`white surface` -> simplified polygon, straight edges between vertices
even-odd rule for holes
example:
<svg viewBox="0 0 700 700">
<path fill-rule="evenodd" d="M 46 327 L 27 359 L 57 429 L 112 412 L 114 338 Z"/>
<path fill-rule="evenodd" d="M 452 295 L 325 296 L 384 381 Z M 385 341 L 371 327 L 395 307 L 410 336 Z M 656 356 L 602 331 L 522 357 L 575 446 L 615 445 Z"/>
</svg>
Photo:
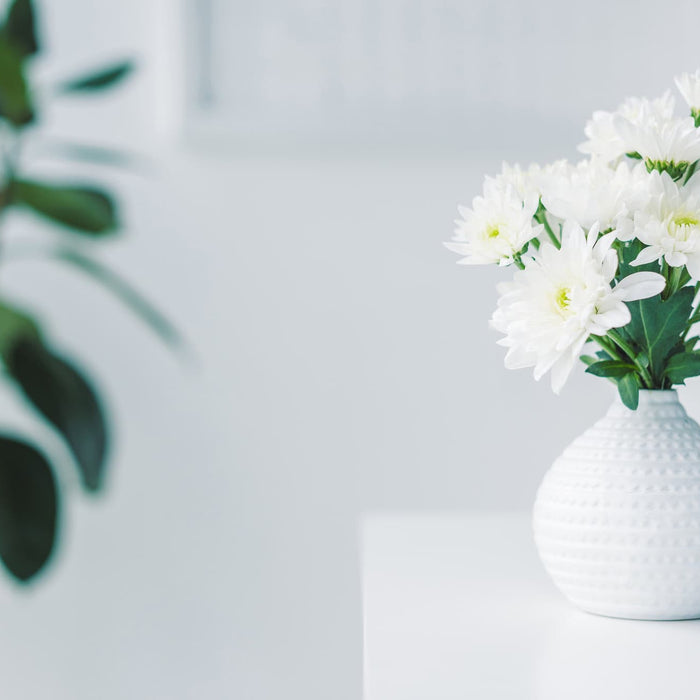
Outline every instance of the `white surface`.
<svg viewBox="0 0 700 700">
<path fill-rule="evenodd" d="M 698 696 L 698 658 L 700 654 L 700 622 L 641 622 L 600 617 L 579 611 L 564 600 L 547 579 L 534 550 L 528 514 L 471 514 L 467 515 L 377 515 L 364 518 L 362 530 L 363 603 L 365 651 L 365 700 L 550 700 L 590 700 L 594 698 L 622 700 L 695 700 Z"/>
</svg>

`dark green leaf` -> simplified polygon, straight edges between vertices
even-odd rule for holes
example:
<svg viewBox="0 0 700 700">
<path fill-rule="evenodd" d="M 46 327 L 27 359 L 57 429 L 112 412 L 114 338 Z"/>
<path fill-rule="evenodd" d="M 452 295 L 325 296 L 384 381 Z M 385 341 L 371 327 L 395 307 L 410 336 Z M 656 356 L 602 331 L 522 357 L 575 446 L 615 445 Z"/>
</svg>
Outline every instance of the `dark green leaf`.
<svg viewBox="0 0 700 700">
<path fill-rule="evenodd" d="M 668 361 L 665 372 L 666 376 L 672 384 L 682 384 L 686 378 L 700 375 L 700 353 L 688 352 L 684 352 L 673 355 Z"/>
<path fill-rule="evenodd" d="M 662 301 L 660 295 L 627 304 L 631 313 L 631 321 L 624 329 L 628 337 L 632 338 L 634 342 L 649 358 L 649 369 L 654 379 L 659 380 L 667 357 L 680 341 L 691 313 L 694 294 L 692 287 L 684 287 L 670 297 L 667 301 Z"/>
<path fill-rule="evenodd" d="M 56 535 L 58 508 L 58 497 L 56 483 L 51 468 L 43 455 L 27 444 L 5 436 L 0 436 L 0 557 L 10 573 L 22 582 L 28 581 L 40 571 L 49 559 L 53 551 Z"/>
<path fill-rule="evenodd" d="M 598 377 L 621 377 L 636 370 L 635 365 L 617 360 L 603 360 L 591 364 L 586 370 L 586 372 Z"/>
<path fill-rule="evenodd" d="M 24 338 L 33 339 L 39 339 L 39 332 L 35 323 L 30 317 L 22 313 L 3 304 L 0 304 L 0 356 L 6 364 L 10 350 L 15 343 Z"/>
<path fill-rule="evenodd" d="M 636 410 L 639 402 L 639 384 L 635 374 L 627 374 L 619 379 L 617 382 L 618 389 L 621 400 L 626 407 L 632 410 Z"/>
<path fill-rule="evenodd" d="M 106 234 L 114 231 L 117 227 L 116 207 L 110 196 L 105 192 L 92 187 L 82 186 L 67 186 L 51 185 L 22 180 L 16 180 L 13 189 L 14 201 L 29 208 L 52 221 L 81 232 L 93 234 Z"/>
<path fill-rule="evenodd" d="M 35 15 L 32 0 L 13 0 L 9 10 L 5 24 L 5 32 L 11 44 L 15 47 L 22 57 L 30 56 L 38 52 L 39 48 L 36 31 Z"/>
<path fill-rule="evenodd" d="M 103 68 L 91 73 L 66 82 L 59 88 L 61 92 L 65 93 L 70 92 L 91 91 L 105 89 L 114 86 L 128 76 L 134 68 L 133 62 L 129 61 L 124 61 L 117 64 Z"/>
<path fill-rule="evenodd" d="M 39 342 L 24 339 L 13 346 L 8 357 L 8 369 L 30 402 L 62 434 L 73 453 L 81 472 L 82 480 L 86 488 L 91 491 L 99 489 L 102 482 L 107 452 L 107 435 L 106 420 L 96 394 L 84 377 L 69 363 L 53 354 Z"/>
<path fill-rule="evenodd" d="M 33 112 L 28 87 L 24 76 L 22 60 L 17 50 L 9 43 L 4 35 L 0 35 L 0 115 L 17 126 L 22 126 L 31 122 L 33 118 Z"/>
</svg>

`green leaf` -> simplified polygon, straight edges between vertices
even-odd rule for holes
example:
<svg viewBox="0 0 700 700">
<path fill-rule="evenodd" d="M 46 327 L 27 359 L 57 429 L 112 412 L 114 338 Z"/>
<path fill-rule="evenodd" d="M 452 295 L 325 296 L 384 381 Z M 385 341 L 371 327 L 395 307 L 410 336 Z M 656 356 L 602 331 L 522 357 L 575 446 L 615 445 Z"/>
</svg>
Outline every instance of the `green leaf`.
<svg viewBox="0 0 700 700">
<path fill-rule="evenodd" d="M 615 360 L 603 360 L 590 365 L 586 370 L 586 372 L 598 377 L 621 377 L 627 374 L 635 372 L 636 368 L 633 364 Z"/>
<path fill-rule="evenodd" d="M 617 381 L 618 391 L 621 399 L 624 405 L 631 410 L 636 410 L 639 402 L 639 384 L 635 374 L 626 374 Z"/>
<path fill-rule="evenodd" d="M 598 362 L 598 358 L 588 355 L 583 355 L 579 358 L 585 365 L 589 366 L 597 362 Z"/>
<path fill-rule="evenodd" d="M 666 376 L 672 384 L 682 384 L 686 378 L 700 375 L 700 353 L 688 352 L 684 352 L 673 355 L 668 361 L 665 372 Z"/>
<path fill-rule="evenodd" d="M 28 87 L 24 76 L 22 59 L 20 53 L 10 44 L 5 36 L 1 34 L 0 39 L 0 115 L 16 126 L 23 126 L 33 121 L 33 112 Z"/>
<path fill-rule="evenodd" d="M 106 420 L 96 393 L 77 369 L 64 360 L 56 356 L 40 343 L 32 340 L 21 340 L 11 348 L 8 360 L 8 370 L 32 405 L 62 434 L 76 459 L 85 488 L 90 491 L 98 490 L 102 483 L 107 453 L 107 431 Z"/>
<path fill-rule="evenodd" d="M 28 316 L 4 304 L 0 304 L 0 356 L 6 364 L 13 345 L 21 339 L 25 338 L 38 340 L 39 336 L 39 332 L 36 323 Z"/>
<path fill-rule="evenodd" d="M 691 314 L 694 292 L 693 288 L 685 286 L 663 302 L 659 295 L 639 301 L 627 303 L 631 313 L 631 321 L 624 329 L 627 336 L 631 338 L 641 351 L 649 357 L 649 370 L 655 380 L 659 380 L 662 374 L 666 358 L 681 339 L 685 331 L 688 318 Z"/>
<path fill-rule="evenodd" d="M 118 225 L 115 205 L 111 197 L 105 192 L 94 187 L 80 186 L 64 186 L 44 184 L 25 180 L 16 180 L 13 186 L 13 201 L 29 208 L 53 222 L 58 223 L 80 232 L 92 234 L 106 234 L 114 231 Z"/>
<path fill-rule="evenodd" d="M 106 67 L 90 73 L 68 81 L 58 88 L 62 93 L 102 90 L 114 86 L 128 76 L 134 70 L 134 65 L 132 61 L 123 61 L 114 65 Z"/>
<path fill-rule="evenodd" d="M 54 475 L 45 457 L 30 445 L 6 436 L 0 436 L 0 556 L 8 571 L 20 581 L 26 582 L 38 573 L 50 559 L 55 544 L 58 513 L 58 495 Z"/>
<path fill-rule="evenodd" d="M 23 58 L 38 53 L 39 47 L 36 31 L 35 15 L 32 0 L 14 0 L 9 9 L 4 29 L 10 43 L 15 47 Z"/>
</svg>

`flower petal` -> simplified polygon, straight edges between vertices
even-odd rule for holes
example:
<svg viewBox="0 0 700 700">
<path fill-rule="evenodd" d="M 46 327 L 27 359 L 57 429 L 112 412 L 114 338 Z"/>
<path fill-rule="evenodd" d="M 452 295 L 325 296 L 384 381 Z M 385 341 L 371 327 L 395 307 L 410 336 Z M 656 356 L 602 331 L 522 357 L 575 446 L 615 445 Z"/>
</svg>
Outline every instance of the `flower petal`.
<svg viewBox="0 0 700 700">
<path fill-rule="evenodd" d="M 588 337 L 588 333 L 583 333 L 577 340 L 553 365 L 551 371 L 551 383 L 552 389 L 555 394 L 559 394 L 574 367 L 577 358 Z"/>
<path fill-rule="evenodd" d="M 648 246 L 643 249 L 631 264 L 637 266 L 649 263 L 658 260 L 662 257 L 663 253 L 657 246 Z"/>
<path fill-rule="evenodd" d="M 592 321 L 600 328 L 604 328 L 606 331 L 612 328 L 617 328 L 627 325 L 631 319 L 631 314 L 628 308 L 624 303 L 620 302 L 604 312 L 597 314 Z"/>
<path fill-rule="evenodd" d="M 687 263 L 687 257 L 685 253 L 679 252 L 670 252 L 665 254 L 664 258 L 668 265 L 672 267 L 681 267 Z"/>
<path fill-rule="evenodd" d="M 700 253 L 688 256 L 687 267 L 688 271 L 694 281 L 700 281 Z"/>
<path fill-rule="evenodd" d="M 617 284 L 611 293 L 617 298 L 622 301 L 634 301 L 651 297 L 661 292 L 665 288 L 666 282 L 663 276 L 657 273 L 648 271 L 644 271 L 631 274 L 626 277 Z"/>
<path fill-rule="evenodd" d="M 595 251 L 599 260 L 603 260 L 616 239 L 615 231 L 602 236 L 595 245 Z M 593 229 L 590 230 L 589 236 L 593 235 Z"/>
</svg>

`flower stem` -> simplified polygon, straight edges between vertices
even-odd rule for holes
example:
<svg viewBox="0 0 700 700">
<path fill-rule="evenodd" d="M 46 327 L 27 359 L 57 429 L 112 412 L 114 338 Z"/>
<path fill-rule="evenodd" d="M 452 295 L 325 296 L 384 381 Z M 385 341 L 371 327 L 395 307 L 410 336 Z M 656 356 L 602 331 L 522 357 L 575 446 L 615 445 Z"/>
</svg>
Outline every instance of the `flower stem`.
<svg viewBox="0 0 700 700">
<path fill-rule="evenodd" d="M 546 215 L 546 209 L 541 200 L 535 213 L 533 218 L 539 223 L 543 225 L 547 234 L 551 241 L 557 249 L 561 249 L 561 243 L 548 221 Z"/>
<path fill-rule="evenodd" d="M 648 369 L 640 362 L 637 354 L 629 344 L 614 329 L 610 329 L 607 334 L 608 338 L 612 341 L 612 348 L 616 354 L 616 359 L 624 359 L 617 351 L 618 347 L 635 366 L 646 388 L 652 389 L 654 384 L 652 376 Z M 596 335 L 596 340 L 606 352 L 610 353 L 611 348 L 600 343 L 600 337 Z"/>
<path fill-rule="evenodd" d="M 547 219 L 544 211 L 541 211 L 537 216 L 536 214 L 536 219 L 543 225 L 551 241 L 557 249 L 561 249 L 561 243 L 551 227 Z"/>
</svg>

